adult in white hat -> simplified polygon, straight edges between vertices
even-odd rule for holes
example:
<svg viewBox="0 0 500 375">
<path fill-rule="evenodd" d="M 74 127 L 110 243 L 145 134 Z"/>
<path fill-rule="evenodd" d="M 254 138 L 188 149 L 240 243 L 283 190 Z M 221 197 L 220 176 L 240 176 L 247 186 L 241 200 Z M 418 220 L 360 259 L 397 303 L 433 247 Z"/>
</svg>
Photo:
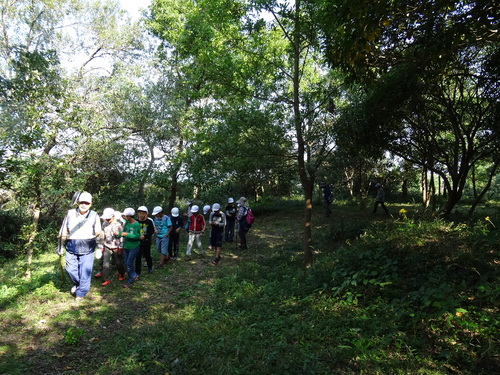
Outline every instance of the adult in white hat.
<svg viewBox="0 0 500 375">
<path fill-rule="evenodd" d="M 71 289 L 71 293 L 77 301 L 83 300 L 89 291 L 90 287 L 94 256 L 94 252 L 97 246 L 102 247 L 102 233 L 101 222 L 97 213 L 90 209 L 92 205 L 92 195 L 87 192 L 82 192 L 77 199 L 78 204 L 78 208 L 69 210 L 66 215 L 60 230 L 59 235 L 62 243 L 65 243 L 66 255 L 66 270 L 73 285 Z"/>
</svg>

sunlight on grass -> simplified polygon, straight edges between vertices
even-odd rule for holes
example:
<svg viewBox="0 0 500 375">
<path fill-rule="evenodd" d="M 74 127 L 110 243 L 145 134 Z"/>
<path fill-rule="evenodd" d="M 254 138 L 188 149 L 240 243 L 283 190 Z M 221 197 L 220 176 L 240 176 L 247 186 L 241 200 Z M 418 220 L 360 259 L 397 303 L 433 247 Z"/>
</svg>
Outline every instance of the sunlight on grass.
<svg viewBox="0 0 500 375">
<path fill-rule="evenodd" d="M 323 218 L 319 215 L 313 219 L 315 265 L 310 269 L 303 269 L 302 227 L 297 209 L 263 216 L 249 233 L 249 252 L 223 246 L 223 259 L 219 267 L 211 264 L 212 253 L 188 262 L 179 261 L 145 275 L 129 290 L 124 290 L 116 279 L 106 288 L 93 278 L 89 297 L 77 304 L 69 294 L 69 283 L 62 280 L 57 255 L 42 254 L 34 260 L 34 278 L 24 279 L 22 260 L 2 267 L 0 291 L 2 339 L 0 373 L 11 374 L 66 373 L 180 375 L 193 373 L 214 374 L 372 374 L 445 374 L 452 368 L 466 375 L 490 374 L 495 367 L 498 348 L 498 283 L 496 275 L 498 234 L 483 217 L 474 224 L 417 220 L 408 207 L 405 218 L 379 218 L 349 209 L 346 217 Z"/>
</svg>

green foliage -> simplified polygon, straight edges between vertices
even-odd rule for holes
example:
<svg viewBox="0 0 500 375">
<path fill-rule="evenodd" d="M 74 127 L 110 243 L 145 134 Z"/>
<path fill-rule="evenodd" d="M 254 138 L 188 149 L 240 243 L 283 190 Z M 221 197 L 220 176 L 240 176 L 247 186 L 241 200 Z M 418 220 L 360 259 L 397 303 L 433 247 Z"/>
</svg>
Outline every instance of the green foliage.
<svg viewBox="0 0 500 375">
<path fill-rule="evenodd" d="M 485 218 L 470 224 L 417 220 L 410 207 L 397 219 L 367 215 L 350 207 L 337 207 L 335 220 L 315 216 L 316 260 L 313 269 L 303 269 L 297 238 L 301 202 L 299 198 L 280 201 L 266 198 L 253 207 L 260 212 L 259 221 L 250 232 L 252 249 L 244 253 L 223 245 L 223 263 L 211 268 L 203 258 L 192 262 L 178 262 L 141 278 L 133 290 L 127 291 L 112 282 L 109 289 L 94 285 L 90 295 L 76 308 L 66 286 L 60 282 L 58 257 L 52 253 L 39 255 L 34 261 L 34 275 L 30 281 L 22 277 L 22 262 L 12 261 L 0 271 L 0 294 L 7 330 L 20 330 L 16 323 L 22 315 L 28 322 L 21 328 L 28 342 L 16 344 L 21 348 L 33 345 L 31 341 L 43 336 L 42 351 L 30 351 L 29 357 L 5 347 L 5 361 L 13 370 L 6 373 L 33 373 L 41 368 L 33 363 L 43 357 L 50 368 L 67 365 L 68 361 L 81 359 L 82 349 L 72 355 L 67 346 L 88 348 L 92 351 L 78 370 L 85 372 L 130 374 L 145 371 L 154 374 L 187 374 L 202 371 L 207 374 L 231 373 L 288 374 L 316 373 L 371 374 L 445 374 L 450 367 L 466 375 L 494 373 L 500 325 L 497 315 L 499 291 L 496 247 L 500 234 Z M 330 236 L 341 217 L 344 221 L 345 236 L 334 241 Z M 13 358 L 24 358 L 22 366 L 13 362 Z"/>
<path fill-rule="evenodd" d="M 77 345 L 81 340 L 85 332 L 83 328 L 79 327 L 70 327 L 65 331 L 64 336 L 64 340 L 67 345 Z"/>
<path fill-rule="evenodd" d="M 2 225 L 0 228 L 0 264 L 7 259 L 11 259 L 19 256 L 23 253 L 22 229 L 26 223 L 26 218 L 23 214 L 23 210 L 16 210 L 6 211 L 0 210 L 0 221 Z"/>
</svg>

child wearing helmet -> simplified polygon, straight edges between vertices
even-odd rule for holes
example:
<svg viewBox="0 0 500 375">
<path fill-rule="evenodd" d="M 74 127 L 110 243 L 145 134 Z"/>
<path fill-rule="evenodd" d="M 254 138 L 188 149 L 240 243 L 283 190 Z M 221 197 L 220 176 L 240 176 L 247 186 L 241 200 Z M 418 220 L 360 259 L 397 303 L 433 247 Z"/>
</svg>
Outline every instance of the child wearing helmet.
<svg viewBox="0 0 500 375">
<path fill-rule="evenodd" d="M 175 207 L 171 209 L 170 220 L 172 224 L 172 229 L 169 242 L 168 249 L 169 256 L 173 261 L 178 259 L 179 246 L 180 234 L 181 229 L 183 226 L 183 220 L 179 213 L 179 208 Z"/>
<path fill-rule="evenodd" d="M 153 210 L 153 216 L 155 216 L 154 222 L 155 226 L 156 238 L 156 244 L 157 250 L 160 254 L 160 262 L 158 265 L 159 268 L 163 267 L 169 260 L 168 249 L 169 237 L 172 231 L 172 224 L 169 216 L 165 215 L 161 206 L 156 206 Z"/>
<path fill-rule="evenodd" d="M 152 219 L 148 217 L 148 208 L 145 206 L 141 206 L 137 209 L 138 217 L 138 221 L 140 225 L 141 229 L 140 247 L 139 252 L 136 258 L 135 265 L 135 271 L 140 277 L 142 265 L 142 258 L 144 258 L 146 262 L 149 274 L 153 269 L 153 263 L 151 253 L 151 249 L 152 237 L 155 232 L 155 225 Z"/>
<path fill-rule="evenodd" d="M 206 224 L 204 216 L 199 213 L 199 206 L 193 205 L 191 209 L 190 223 L 189 232 L 189 236 L 186 253 L 186 258 L 187 260 L 191 259 L 191 252 L 194 241 L 196 240 L 200 255 L 204 255 L 203 247 L 201 239 L 204 233 Z"/>
<path fill-rule="evenodd" d="M 212 248 L 215 249 L 215 258 L 212 263 L 216 265 L 219 264 L 221 256 L 221 251 L 224 229 L 226 222 L 225 214 L 220 210 L 220 204 L 214 203 L 211 211 L 209 219 L 209 223 L 211 226 L 211 234 L 210 243 Z"/>
</svg>

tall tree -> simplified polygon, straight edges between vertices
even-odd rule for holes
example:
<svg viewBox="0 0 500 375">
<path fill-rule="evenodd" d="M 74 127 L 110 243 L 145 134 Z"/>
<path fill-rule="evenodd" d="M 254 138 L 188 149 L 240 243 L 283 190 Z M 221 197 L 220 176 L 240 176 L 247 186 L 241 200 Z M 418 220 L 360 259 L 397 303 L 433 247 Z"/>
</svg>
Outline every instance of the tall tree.
<svg viewBox="0 0 500 375">
<path fill-rule="evenodd" d="M 291 151 L 303 190 L 305 206 L 304 215 L 304 252 L 306 265 L 310 266 L 313 261 L 311 222 L 312 218 L 312 200 L 317 170 L 334 145 L 329 130 L 333 123 L 333 116 L 326 108 L 337 88 L 337 82 L 321 64 L 321 57 L 318 53 L 318 41 L 314 26 L 310 21 L 313 10 L 309 2 L 297 1 L 292 5 L 279 2 L 206 1 L 197 2 L 174 0 L 154 0 L 151 7 L 150 27 L 167 46 L 174 49 L 185 62 L 186 66 L 210 82 L 204 87 L 203 94 L 216 100 L 231 97 L 243 105 L 251 99 L 273 104 L 276 112 L 280 114 L 283 127 L 292 147 Z M 268 17 L 268 21 L 262 17 L 265 13 Z"/>
<path fill-rule="evenodd" d="M 495 122 L 498 117 L 498 89 L 496 73 L 491 71 L 491 61 L 496 61 L 499 39 L 497 10 L 492 2 L 441 0 L 418 2 L 402 0 L 394 2 L 384 1 L 374 4 L 361 0 L 356 1 L 322 2 L 325 15 L 338 14 L 330 24 L 324 17 L 322 29 L 325 33 L 327 54 L 332 64 L 338 64 L 348 71 L 355 80 L 371 83 L 376 82 L 368 92 L 364 124 L 381 150 L 389 150 L 441 177 L 447 191 L 448 199 L 442 214 L 447 217 L 462 196 L 471 167 L 479 161 L 486 158 L 496 164 L 498 145 Z M 491 172 L 497 170 L 494 163 Z"/>
</svg>

